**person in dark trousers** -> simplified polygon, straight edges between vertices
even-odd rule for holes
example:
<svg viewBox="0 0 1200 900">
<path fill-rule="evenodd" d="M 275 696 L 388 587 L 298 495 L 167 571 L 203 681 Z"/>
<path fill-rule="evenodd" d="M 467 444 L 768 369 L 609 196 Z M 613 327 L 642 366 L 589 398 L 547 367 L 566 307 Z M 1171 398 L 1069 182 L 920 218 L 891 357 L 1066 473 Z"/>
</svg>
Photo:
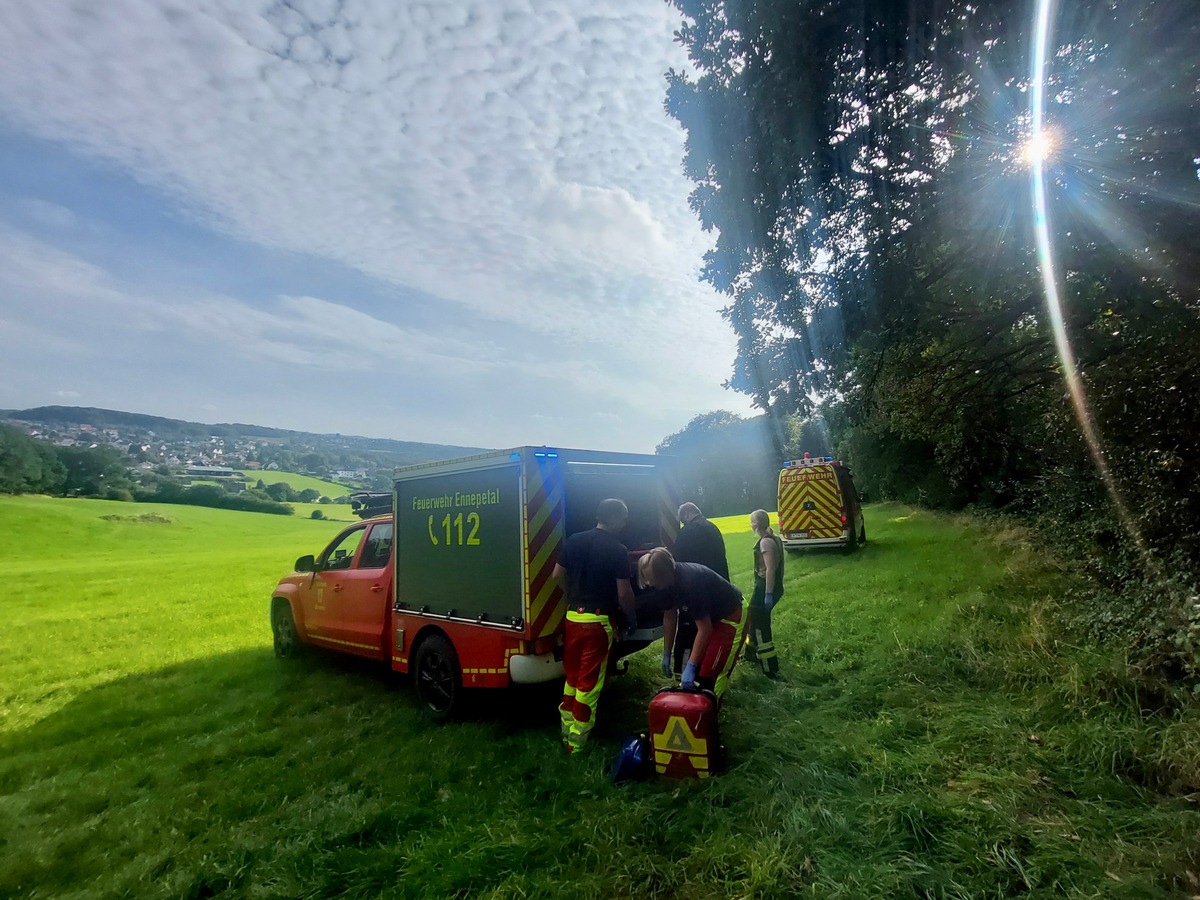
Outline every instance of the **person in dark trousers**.
<svg viewBox="0 0 1200 900">
<path fill-rule="evenodd" d="M 754 556 L 755 585 L 750 604 L 749 646 L 746 651 L 746 659 L 759 665 L 767 676 L 773 678 L 777 676 L 779 667 L 771 626 L 771 611 L 783 596 L 784 554 L 781 539 L 773 532 L 768 514 L 760 509 L 751 513 L 750 524 L 755 535 Z"/>
<path fill-rule="evenodd" d="M 697 634 L 688 650 L 688 657 L 682 675 L 682 686 L 712 689 L 718 701 L 726 690 L 743 641 L 748 604 L 739 589 L 707 567 L 696 563 L 675 562 L 667 548 L 659 547 L 652 550 L 638 560 L 638 577 L 640 585 L 657 589 L 662 592 L 664 638 L 669 642 L 674 639 L 679 615 L 688 612 L 696 624 Z"/>
<path fill-rule="evenodd" d="M 686 502 L 679 507 L 678 518 L 682 528 L 674 547 L 673 557 L 678 562 L 686 562 L 704 565 L 729 582 L 729 573 L 725 543 L 722 534 L 715 525 L 704 517 L 696 503 Z M 664 645 L 662 672 L 664 676 L 671 677 L 672 672 L 677 676 L 682 673 L 684 659 L 696 638 L 696 625 L 690 614 L 681 611 L 674 643 L 673 669 L 671 663 L 672 647 Z"/>
<path fill-rule="evenodd" d="M 595 723 L 598 701 L 604 686 L 609 656 L 618 626 L 613 620 L 623 613 L 627 622 L 636 622 L 636 607 L 630 577 L 630 566 L 627 548 L 616 538 L 628 521 L 628 508 L 621 499 L 605 499 L 598 506 L 596 528 L 570 536 L 564 543 L 553 573 L 554 579 L 566 579 L 567 610 L 564 631 L 563 665 L 565 680 L 560 712 L 564 745 L 568 752 L 577 752 L 585 746 Z"/>
</svg>

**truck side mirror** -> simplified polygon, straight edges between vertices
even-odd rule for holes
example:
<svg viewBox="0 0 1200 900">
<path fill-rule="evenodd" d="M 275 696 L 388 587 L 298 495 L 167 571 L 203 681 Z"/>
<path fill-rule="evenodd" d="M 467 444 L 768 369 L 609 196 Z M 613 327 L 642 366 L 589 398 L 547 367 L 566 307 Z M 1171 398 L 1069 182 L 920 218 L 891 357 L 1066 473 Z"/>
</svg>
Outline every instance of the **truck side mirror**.
<svg viewBox="0 0 1200 900">
<path fill-rule="evenodd" d="M 312 554 L 302 556 L 295 561 L 295 571 L 300 572 L 311 572 L 315 571 L 315 559 Z"/>
</svg>

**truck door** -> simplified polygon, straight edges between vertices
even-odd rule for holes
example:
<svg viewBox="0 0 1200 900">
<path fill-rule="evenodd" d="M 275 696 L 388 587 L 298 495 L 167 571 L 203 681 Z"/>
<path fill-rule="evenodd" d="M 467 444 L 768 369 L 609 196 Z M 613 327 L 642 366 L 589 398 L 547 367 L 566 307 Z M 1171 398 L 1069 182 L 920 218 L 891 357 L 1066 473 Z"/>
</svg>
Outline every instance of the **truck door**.
<svg viewBox="0 0 1200 900">
<path fill-rule="evenodd" d="M 341 639 L 347 642 L 351 651 L 384 659 L 384 628 L 390 595 L 391 573 L 390 563 L 393 534 L 393 522 L 377 522 L 370 525 L 355 562 L 350 570 L 345 573 L 340 585 Z"/>
<path fill-rule="evenodd" d="M 365 524 L 341 532 L 316 560 L 314 575 L 307 588 L 298 594 L 307 633 L 312 639 L 325 644 L 337 644 L 340 638 L 341 622 L 340 596 L 343 589 L 343 583 L 353 564 L 366 531 Z"/>
</svg>

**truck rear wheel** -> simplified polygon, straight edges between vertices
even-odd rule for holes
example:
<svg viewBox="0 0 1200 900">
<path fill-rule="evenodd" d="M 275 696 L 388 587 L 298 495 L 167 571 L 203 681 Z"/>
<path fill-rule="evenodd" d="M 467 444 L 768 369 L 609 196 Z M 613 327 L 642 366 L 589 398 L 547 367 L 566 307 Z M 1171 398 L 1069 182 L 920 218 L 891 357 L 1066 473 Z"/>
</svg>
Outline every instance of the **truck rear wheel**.
<svg viewBox="0 0 1200 900">
<path fill-rule="evenodd" d="M 276 599 L 272 605 L 271 618 L 274 652 L 277 657 L 282 659 L 298 657 L 302 648 L 290 606 L 286 601 Z"/>
<path fill-rule="evenodd" d="M 422 641 L 417 650 L 413 666 L 413 677 L 418 697 L 427 710 L 434 718 L 443 719 L 450 716 L 459 700 L 462 690 L 461 671 L 456 653 L 450 641 L 441 634 L 434 634 Z"/>
</svg>

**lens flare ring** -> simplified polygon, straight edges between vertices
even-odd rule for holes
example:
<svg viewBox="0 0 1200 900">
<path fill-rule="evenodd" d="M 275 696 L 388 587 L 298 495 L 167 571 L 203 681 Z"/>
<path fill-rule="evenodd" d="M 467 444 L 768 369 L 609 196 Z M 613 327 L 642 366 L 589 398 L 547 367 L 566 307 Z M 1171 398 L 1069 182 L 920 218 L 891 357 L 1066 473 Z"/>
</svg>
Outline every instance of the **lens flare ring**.
<svg viewBox="0 0 1200 900">
<path fill-rule="evenodd" d="M 1128 510 L 1105 456 L 1099 434 L 1090 411 L 1064 321 L 1051 238 L 1046 186 L 1046 167 L 1050 154 L 1046 152 L 1030 153 L 1034 225 L 1039 265 L 1056 348 L 1073 407 L 1095 465 L 1109 495 L 1122 525 L 1149 566 L 1157 568 L 1140 532 Z M 1045 122 L 1046 63 L 1051 40 L 1056 0 L 1038 0 L 1035 12 L 1031 80 L 1031 140 L 1046 141 L 1051 133 Z"/>
</svg>

